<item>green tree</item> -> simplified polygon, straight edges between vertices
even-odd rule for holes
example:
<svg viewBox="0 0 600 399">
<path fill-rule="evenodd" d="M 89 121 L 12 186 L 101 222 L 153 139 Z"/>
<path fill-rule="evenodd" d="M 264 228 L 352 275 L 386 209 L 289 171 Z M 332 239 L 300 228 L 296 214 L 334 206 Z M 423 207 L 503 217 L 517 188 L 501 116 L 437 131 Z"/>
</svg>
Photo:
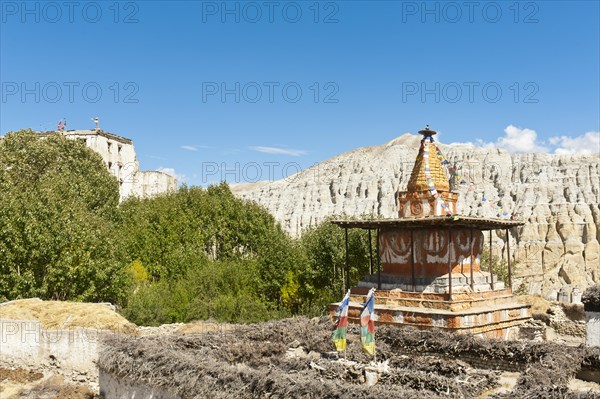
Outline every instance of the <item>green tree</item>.
<svg viewBox="0 0 600 399">
<path fill-rule="evenodd" d="M 134 320 L 145 323 L 188 321 L 190 317 L 212 317 L 219 320 L 236 321 L 257 321 L 276 312 L 287 312 L 297 310 L 299 301 L 297 290 L 284 300 L 282 288 L 287 284 L 289 275 L 296 276 L 302 257 L 302 248 L 286 234 L 272 216 L 262 206 L 235 197 L 225 183 L 205 188 L 183 186 L 176 192 L 152 198 L 126 200 L 121 207 L 122 228 L 119 233 L 126 249 L 125 263 L 140 266 L 148 272 L 150 284 L 136 287 L 130 296 L 125 313 Z M 232 290 L 228 288 L 238 285 L 244 288 Z M 211 285 L 200 282 L 211 281 Z"/>
<path fill-rule="evenodd" d="M 30 130 L 9 133 L 0 143 L 0 296 L 9 299 L 36 296 L 46 299 L 101 301 L 117 301 L 121 300 L 126 279 L 121 267 L 119 246 L 114 238 L 119 194 L 118 182 L 107 170 L 100 156 L 76 140 L 69 140 L 56 133 L 42 139 Z"/>
<path fill-rule="evenodd" d="M 239 260 L 207 261 L 189 270 L 181 277 L 174 280 L 164 279 L 160 281 L 139 287 L 130 297 L 127 306 L 124 310 L 125 315 L 129 320 L 142 325 L 157 325 L 169 323 L 211 319 L 227 322 L 244 323 L 258 322 L 289 315 L 287 311 L 278 308 L 276 303 L 265 301 L 257 292 L 256 278 L 258 265 L 255 260 Z"/>
<path fill-rule="evenodd" d="M 275 257 L 281 258 L 279 251 L 287 252 L 285 248 L 291 242 L 274 218 L 262 207 L 253 202 L 245 201 L 235 197 L 224 182 L 223 183 L 206 189 L 198 187 L 182 187 L 176 192 L 152 198 L 139 199 L 135 197 L 124 202 L 121 207 L 122 226 L 120 234 L 127 250 L 127 263 L 139 259 L 155 281 L 165 278 L 176 279 L 186 273 L 188 268 L 201 264 L 207 259 L 217 260 L 234 259 L 260 259 L 263 265 L 271 267 Z"/>
<path fill-rule="evenodd" d="M 508 264 L 506 259 L 502 259 L 496 255 L 491 255 L 491 265 L 493 270 L 490 270 L 490 252 L 488 248 L 484 246 L 481 256 L 480 263 L 481 261 L 481 270 L 488 272 L 493 271 L 493 274 L 497 276 L 498 280 L 504 282 L 507 287 L 508 285 Z"/>
<path fill-rule="evenodd" d="M 323 311 L 326 307 L 327 303 L 339 300 L 345 292 L 345 230 L 330 222 L 336 217 L 330 217 L 316 227 L 304 232 L 301 239 L 302 244 L 306 258 L 306 263 L 302 273 L 299 277 L 301 294 L 308 308 L 314 311 Z M 369 247 L 368 232 L 361 229 L 348 229 L 350 277 L 350 285 L 355 286 L 364 276 L 369 274 Z M 375 244 L 376 234 L 372 234 L 373 263 L 375 268 L 377 255 Z"/>
</svg>

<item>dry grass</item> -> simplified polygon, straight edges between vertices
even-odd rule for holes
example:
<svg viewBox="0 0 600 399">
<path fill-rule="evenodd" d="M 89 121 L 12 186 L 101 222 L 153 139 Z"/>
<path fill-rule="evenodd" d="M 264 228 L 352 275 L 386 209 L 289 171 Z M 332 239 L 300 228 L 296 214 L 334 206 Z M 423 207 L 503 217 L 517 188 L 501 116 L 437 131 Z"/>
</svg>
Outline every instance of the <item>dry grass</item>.
<svg viewBox="0 0 600 399">
<path fill-rule="evenodd" d="M 26 370 L 22 368 L 10 369 L 4 367 L 0 367 L 0 382 L 7 380 L 19 383 L 25 383 L 35 381 L 44 377 L 43 373 L 37 372 L 30 370 Z"/>
<path fill-rule="evenodd" d="M 234 325 L 214 322 L 208 321 L 195 321 L 182 325 L 173 332 L 180 334 L 195 334 L 218 331 L 222 332 L 234 330 L 235 326 Z"/>
<path fill-rule="evenodd" d="M 55 375 L 31 387 L 25 387 L 13 398 L 24 399 L 99 399 L 99 396 L 95 393 L 87 386 L 70 384 L 66 382 L 63 377 Z"/>
<path fill-rule="evenodd" d="M 128 337 L 105 337 L 99 360 L 100 368 L 115 375 L 163 388 L 186 399 L 210 397 L 214 399 L 237 398 L 378 398 L 473 398 L 500 386 L 499 371 L 472 368 L 460 358 L 496 359 L 525 367 L 515 384 L 494 393 L 494 399 L 557 398 L 596 398 L 593 394 L 569 392 L 568 384 L 582 366 L 596 368 L 599 352 L 584 348 L 567 348 L 556 344 L 490 340 L 439 331 L 420 331 L 408 328 L 400 329 L 393 326 L 379 326 L 376 330 L 377 360 L 389 362 L 389 372 L 381 375 L 378 383 L 370 388 L 365 385 L 365 368 L 372 359 L 361 351 L 357 326 L 349 325 L 347 362 L 332 361 L 330 352 L 334 349 L 330 339 L 332 323 L 330 318 L 312 319 L 295 318 L 252 325 L 236 325 L 230 330 L 206 331 L 205 325 L 198 334 L 171 334 L 138 338 Z M 304 352 L 303 356 L 289 356 L 290 350 Z"/>
<path fill-rule="evenodd" d="M 0 318 L 19 320 L 35 320 L 41 322 L 42 329 L 71 329 L 77 327 L 103 329 L 133 335 L 138 335 L 137 326 L 114 311 L 111 305 L 107 304 L 83 303 L 55 301 L 43 301 L 37 298 L 13 301 L 0 305 Z"/>
</svg>

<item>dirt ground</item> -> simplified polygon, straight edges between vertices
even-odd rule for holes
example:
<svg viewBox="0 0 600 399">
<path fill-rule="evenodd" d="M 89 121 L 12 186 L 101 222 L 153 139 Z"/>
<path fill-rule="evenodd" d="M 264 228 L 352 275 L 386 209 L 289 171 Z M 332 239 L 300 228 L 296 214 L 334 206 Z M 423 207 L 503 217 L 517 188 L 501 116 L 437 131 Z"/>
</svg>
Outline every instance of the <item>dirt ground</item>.
<svg viewBox="0 0 600 399">
<path fill-rule="evenodd" d="M 78 385 L 67 383 L 63 377 L 49 373 L 46 375 L 40 372 L 21 368 L 9 369 L 11 368 L 0 367 L 0 398 L 7 399 L 95 399 L 100 397 L 88 387 L 84 385 Z"/>
</svg>

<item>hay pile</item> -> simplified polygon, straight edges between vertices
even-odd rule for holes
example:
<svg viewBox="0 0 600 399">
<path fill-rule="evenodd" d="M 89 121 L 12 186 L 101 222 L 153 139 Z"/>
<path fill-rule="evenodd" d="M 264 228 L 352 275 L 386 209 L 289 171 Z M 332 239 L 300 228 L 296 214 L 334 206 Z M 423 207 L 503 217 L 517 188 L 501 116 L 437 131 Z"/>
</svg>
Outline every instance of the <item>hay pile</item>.
<svg viewBox="0 0 600 399">
<path fill-rule="evenodd" d="M 235 325 L 228 324 L 215 322 L 211 321 L 194 321 L 189 323 L 184 324 L 175 329 L 174 332 L 180 334 L 198 334 L 208 332 L 214 332 L 218 331 L 222 332 L 234 330 Z"/>
<path fill-rule="evenodd" d="M 567 383 L 581 367 L 584 358 L 591 363 L 585 348 L 567 348 L 557 345 L 487 340 L 437 331 L 421 331 L 381 325 L 376 331 L 378 361 L 384 361 L 386 372 L 381 374 L 376 385 L 367 388 L 365 380 L 371 357 L 361 352 L 357 326 L 349 326 L 347 361 L 334 360 L 333 346 L 329 338 L 332 326 L 330 318 L 313 319 L 296 318 L 248 326 L 236 326 L 228 331 L 216 331 L 193 335 L 170 335 L 141 337 L 105 338 L 98 367 L 113 374 L 164 388 L 185 398 L 338 398 L 474 398 L 499 385 L 499 371 L 478 370 L 459 360 L 461 355 L 479 356 L 484 359 L 501 359 L 524 363 L 524 371 L 513 390 L 500 398 L 566 397 L 592 398 L 597 396 L 568 391 Z"/>
<path fill-rule="evenodd" d="M 12 301 L 0 305 L 0 318 L 19 320 L 36 320 L 40 322 L 43 329 L 71 329 L 79 327 L 109 330 L 126 334 L 137 335 L 137 326 L 118 314 L 110 304 L 83 303 L 55 301 L 43 301 L 37 298 Z"/>
</svg>

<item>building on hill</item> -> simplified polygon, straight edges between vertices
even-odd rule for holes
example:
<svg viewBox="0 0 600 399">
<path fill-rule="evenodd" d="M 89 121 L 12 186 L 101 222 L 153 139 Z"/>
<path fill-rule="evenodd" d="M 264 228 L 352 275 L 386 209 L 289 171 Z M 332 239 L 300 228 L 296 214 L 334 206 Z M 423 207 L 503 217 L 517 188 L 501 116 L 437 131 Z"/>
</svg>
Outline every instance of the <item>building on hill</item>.
<svg viewBox="0 0 600 399">
<path fill-rule="evenodd" d="M 80 140 L 101 156 L 107 168 L 119 181 L 120 201 L 132 196 L 141 197 L 150 197 L 177 189 L 178 183 L 176 178 L 168 174 L 158 171 L 140 171 L 133 143 L 130 139 L 98 129 L 90 130 L 70 130 L 59 132 L 70 139 Z M 40 132 L 40 136 L 48 136 L 57 132 Z"/>
</svg>

